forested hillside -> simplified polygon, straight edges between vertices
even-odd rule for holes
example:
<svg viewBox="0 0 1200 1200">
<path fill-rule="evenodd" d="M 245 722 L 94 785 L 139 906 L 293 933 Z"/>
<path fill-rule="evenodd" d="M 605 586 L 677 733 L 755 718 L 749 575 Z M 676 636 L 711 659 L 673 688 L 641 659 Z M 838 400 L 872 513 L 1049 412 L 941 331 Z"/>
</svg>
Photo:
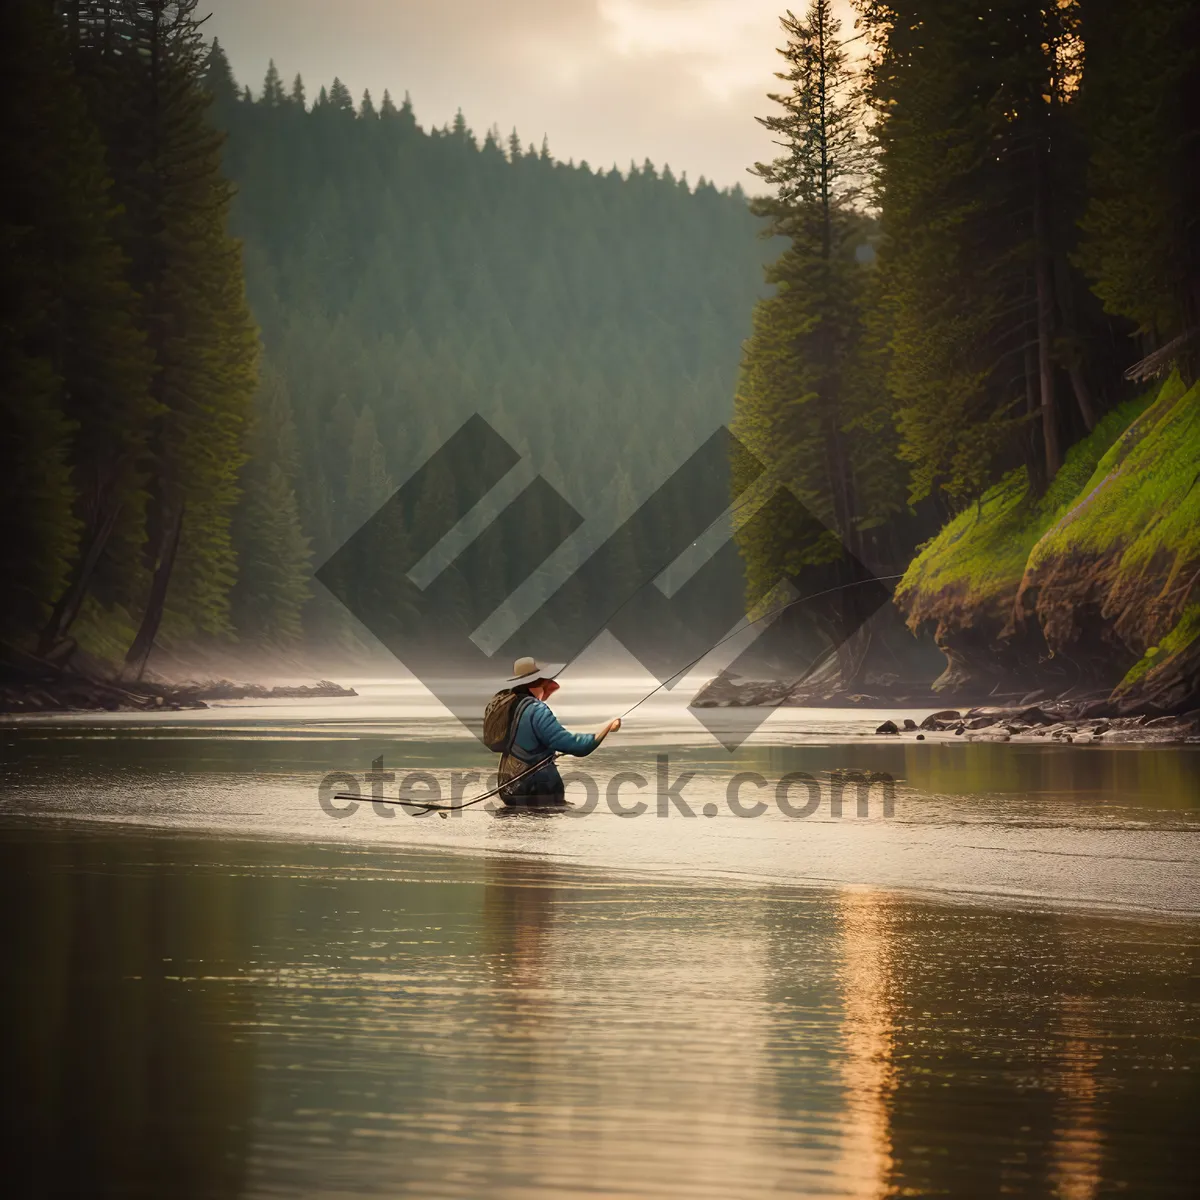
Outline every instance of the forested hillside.
<svg viewBox="0 0 1200 1200">
<path fill-rule="evenodd" d="M 0 633 L 5 646 L 53 663 L 106 662 L 138 678 L 152 651 L 361 649 L 360 630 L 311 574 L 470 414 L 479 413 L 526 458 L 526 480 L 541 473 L 585 518 L 578 558 L 728 418 L 728 402 L 767 251 L 743 196 L 645 164 L 594 170 L 495 132 L 476 138 L 461 117 L 448 128 L 423 130 L 407 100 L 353 98 L 338 80 L 308 96 L 299 78 L 285 88 L 272 64 L 259 87 L 239 87 L 191 0 L 18 0 L 5 29 L 4 67 L 23 98 L 3 119 L 6 165 L 22 186 L 4 191 L 5 321 L 0 332 L 5 594 Z"/>
<path fill-rule="evenodd" d="M 729 400 L 766 253 L 741 191 L 721 192 L 701 179 L 694 185 L 648 163 L 601 170 L 557 162 L 546 146 L 523 145 L 517 134 L 475 136 L 460 116 L 450 128 L 422 130 L 409 102 L 365 96 L 356 104 L 339 80 L 307 102 L 303 80 L 284 87 L 273 64 L 259 89 L 238 89 L 218 46 L 209 74 L 219 117 L 229 132 L 224 163 L 237 188 L 233 226 L 245 242 L 248 291 L 266 348 L 259 402 L 260 437 L 244 473 L 245 511 L 275 512 L 275 524 L 246 520 L 236 614 L 240 629 L 260 639 L 294 635 L 296 606 L 308 589 L 298 549 L 307 538 L 312 562 L 320 563 L 466 418 L 477 411 L 585 516 L 594 541 L 676 468 L 729 414 Z M 342 634 L 342 610 L 319 597 L 303 613 L 309 638 Z M 294 492 L 296 515 L 290 530 L 280 516 L 289 512 Z"/>
<path fill-rule="evenodd" d="M 5 161 L 21 184 L 0 198 L 5 320 L 0 325 L 5 596 L 0 639 L 47 663 L 81 662 L 80 648 L 138 677 L 153 650 L 362 648 L 361 631 L 311 575 L 469 415 L 480 414 L 577 510 L 583 524 L 535 587 L 550 588 L 731 414 L 735 429 L 827 528 L 795 515 L 750 522 L 740 533 L 751 597 L 807 564 L 829 564 L 847 545 L 877 571 L 908 572 L 897 596 L 912 627 L 931 626 L 952 664 L 942 683 L 969 687 L 1007 673 L 1187 694 L 1195 658 L 1200 551 L 1187 531 L 1200 353 L 1200 11 L 1195 0 L 858 0 L 858 33 L 839 27 L 829 0 L 784 17 L 779 80 L 763 118 L 780 152 L 752 168 L 767 191 L 753 200 L 652 166 L 567 164 L 515 134 L 421 127 L 410 103 L 282 79 L 272 63 L 255 87 L 235 82 L 221 48 L 205 39 L 194 0 L 16 0 L 0 54 L 21 103 L 3 117 Z M 512 528 L 488 550 L 503 564 L 538 530 Z M 866 667 L 867 636 L 838 666 L 846 690 Z M 388 598 L 400 555 L 387 554 L 369 585 Z"/>
<path fill-rule="evenodd" d="M 1200 460 L 1194 420 L 1200 344 L 1200 10 L 1193 0 L 1001 0 L 858 0 L 859 27 L 870 51 L 853 62 L 829 0 L 814 0 L 803 17 L 784 17 L 782 85 L 764 122 L 776 135 L 781 155 L 755 169 L 773 191 L 754 208 L 789 245 L 769 271 L 778 291 L 758 305 L 738 387 L 736 426 L 847 543 L 902 571 L 912 556 L 910 512 L 951 524 L 910 566 L 897 597 L 914 630 L 929 623 L 951 663 L 940 684 L 952 688 L 1114 686 L 1173 629 L 1172 655 L 1194 636 L 1200 557 L 1180 515 L 1194 482 L 1183 464 Z M 744 541 L 751 583 L 831 553 L 826 540 L 806 545 L 799 531 L 776 527 Z M 1162 428 L 1135 423 L 1137 454 L 1108 450 L 1155 378 L 1181 375 L 1153 408 Z M 864 224 L 869 222 L 874 254 L 859 254 Z M 1127 478 L 1141 471 L 1161 474 L 1143 487 Z"/>
</svg>

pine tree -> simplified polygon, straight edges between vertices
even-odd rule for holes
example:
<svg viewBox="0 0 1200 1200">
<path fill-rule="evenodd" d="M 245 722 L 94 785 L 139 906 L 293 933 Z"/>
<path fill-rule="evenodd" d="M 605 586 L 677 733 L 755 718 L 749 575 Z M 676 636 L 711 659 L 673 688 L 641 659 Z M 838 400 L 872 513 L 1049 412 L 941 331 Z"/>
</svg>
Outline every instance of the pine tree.
<svg viewBox="0 0 1200 1200">
<path fill-rule="evenodd" d="M 124 205 L 123 234 L 135 285 L 142 296 L 142 320 L 156 367 L 151 392 L 160 412 L 150 432 L 145 554 L 149 585 L 142 599 L 142 623 L 125 659 L 130 673 L 140 675 L 168 610 L 177 635 L 229 633 L 228 596 L 236 575 L 229 523 L 238 496 L 237 473 L 243 459 L 242 443 L 256 376 L 256 334 L 245 303 L 239 249 L 225 231 L 232 189 L 221 173 L 221 137 L 208 122 L 209 94 L 203 86 L 207 58 L 195 16 L 196 0 L 135 0 L 121 10 L 121 27 L 111 32 L 104 11 L 93 25 L 98 118 L 105 121 L 118 197 Z"/>
<path fill-rule="evenodd" d="M 880 155 L 880 270 L 885 282 L 881 298 L 892 314 L 888 384 L 897 402 L 902 456 L 912 465 L 912 499 L 941 494 L 957 506 L 980 494 L 999 470 L 1023 456 L 1034 491 L 1040 491 L 1059 467 L 1064 440 L 1094 424 L 1096 409 L 1080 354 L 1090 339 L 1085 288 L 1069 263 L 1077 196 L 1072 155 L 1079 65 L 1078 4 L 1018 0 L 988 5 L 947 0 L 861 0 L 864 23 L 878 50 L 869 68 Z"/>
<path fill-rule="evenodd" d="M 453 123 L 449 131 L 450 135 L 456 143 L 475 149 L 476 145 L 475 136 L 467 124 L 463 113 L 460 107 L 456 113 Z"/>
<path fill-rule="evenodd" d="M 1061 205 L 1062 172 L 1056 160 L 1066 139 L 1067 103 L 1076 81 L 1082 49 L 1078 41 L 1078 0 L 1010 0 L 996 9 L 1003 20 L 997 97 L 993 102 L 991 139 L 1012 183 L 1014 206 L 1023 200 L 1031 212 L 1028 248 L 1032 298 L 1032 328 L 1036 340 L 1037 378 L 1045 475 L 1051 479 L 1062 463 L 1063 403 L 1055 351 L 1060 336 L 1065 264 L 1056 209 Z M 1096 423 L 1089 396 L 1076 394 L 1088 429 Z"/>
<path fill-rule="evenodd" d="M 1107 311 L 1130 319 L 1151 349 L 1162 349 L 1156 369 L 1178 360 L 1189 380 L 1200 377 L 1200 174 L 1197 141 L 1200 136 L 1200 9 L 1189 0 L 1154 0 L 1139 6 L 1088 1 L 1084 17 L 1087 51 L 1083 98 L 1091 144 L 1090 199 L 1082 224 L 1086 235 L 1078 255 Z"/>
<path fill-rule="evenodd" d="M 353 424 L 350 441 L 346 491 L 347 519 L 350 528 L 356 528 L 369 519 L 392 494 L 394 487 L 387 469 L 385 452 L 379 438 L 374 413 L 369 407 L 363 406 Z"/>
<path fill-rule="evenodd" d="M 328 104 L 336 111 L 353 115 L 355 111 L 351 94 L 348 88 L 339 78 L 335 77 L 331 86 L 328 96 Z"/>
<path fill-rule="evenodd" d="M 283 105 L 287 99 L 279 73 L 272 58 L 269 63 L 264 82 L 260 102 L 269 107 L 277 107 Z"/>
<path fill-rule="evenodd" d="M 971 168 L 986 159 L 980 109 L 974 91 L 975 56 L 965 38 L 980 26 L 975 13 L 935 0 L 902 4 L 864 4 L 864 18 L 878 50 L 871 68 L 871 99 L 876 111 L 881 203 L 879 264 L 890 331 L 888 389 L 896 399 L 902 457 L 910 464 L 912 500 L 942 493 L 961 503 L 978 494 L 988 482 L 997 453 L 1010 435 L 1007 403 L 998 403 L 988 390 L 988 371 L 977 364 L 977 348 L 987 346 L 992 322 L 983 276 L 986 269 L 971 228 L 978 206 L 970 179 Z"/>
<path fill-rule="evenodd" d="M 55 325 L 49 311 L 53 283 L 52 260 L 36 234 L 35 214 L 27 204 L 63 203 L 62 184 L 53 162 L 64 134 L 61 117 L 51 124 L 42 97 L 25 90 L 40 79 L 56 83 L 54 33 L 43 5 L 27 0 L 10 10 L 0 51 L 7 78 L 22 89 L 22 104 L 5 106 L 2 148 L 7 169 L 29 180 L 26 193 L 6 187 L 0 212 L 0 279 L 0 416 L 5 434 L 0 440 L 0 481 L 3 525 L 0 540 L 0 564 L 9 583 L 0 612 L 0 637 L 13 642 L 46 619 L 49 601 L 63 587 L 77 537 L 68 456 L 71 427 L 63 411 L 63 384 L 51 357 Z M 50 129 L 33 129 L 45 121 Z"/>
<path fill-rule="evenodd" d="M 297 73 L 293 82 L 289 98 L 292 104 L 301 111 L 306 111 L 306 93 L 301 74 Z"/>
<path fill-rule="evenodd" d="M 21 91 L 21 104 L 7 109 L 3 124 L 5 162 L 15 185 L 5 188 L 0 206 L 0 239 L 5 247 L 4 317 L 0 322 L 0 392 L 5 430 L 2 505 L 6 527 L 2 563 L 10 572 L 0 634 L 9 637 L 42 625 L 41 650 L 54 650 L 77 616 L 102 556 L 124 548 L 137 525 L 142 496 L 139 464 L 152 405 L 148 391 L 151 362 L 133 319 L 137 300 L 125 280 L 126 264 L 112 235 L 116 214 L 99 137 L 70 68 L 69 47 L 47 6 L 37 0 L 20 0 L 8 15 L 3 52 L 6 79 Z"/>
<path fill-rule="evenodd" d="M 806 561 L 821 562 L 839 558 L 842 544 L 857 546 L 863 518 L 855 476 L 855 443 L 847 435 L 863 400 L 852 393 L 850 366 L 857 356 L 862 335 L 861 300 L 864 270 L 854 253 L 866 234 L 858 205 L 869 165 L 863 138 L 859 93 L 840 41 L 840 27 L 829 0 L 813 0 L 803 21 L 790 14 L 781 20 L 788 41 L 780 51 L 788 67 L 777 75 L 790 89 L 771 96 L 784 113 L 760 119 L 783 151 L 775 161 L 756 164 L 755 173 L 774 187 L 774 195 L 752 206 L 768 221 L 767 234 L 788 238 L 788 248 L 766 274 L 777 293 L 756 305 L 753 335 L 747 344 L 736 404 L 735 433 L 829 527 L 830 534 L 814 538 L 812 528 L 795 529 L 758 523 L 742 535 L 752 596 L 760 596 L 785 572 Z M 641 174 L 654 176 L 649 162 Z"/>
<path fill-rule="evenodd" d="M 247 443 L 248 458 L 239 481 L 242 493 L 234 525 L 234 540 L 238 557 L 238 576 L 231 600 L 233 622 L 240 640 L 257 644 L 290 645 L 302 638 L 301 613 L 311 594 L 309 583 L 312 554 L 307 537 L 303 533 L 294 483 L 300 466 L 299 442 L 284 381 L 277 371 L 265 369 L 255 397 L 255 411 Z"/>
<path fill-rule="evenodd" d="M 239 102 L 240 93 L 227 57 L 218 40 L 214 38 L 208 53 L 204 75 L 204 83 L 213 99 L 214 107 L 219 110 L 229 110 Z M 112 53 L 112 47 L 106 43 L 103 25 L 100 29 L 92 28 L 90 36 L 85 35 L 84 44 L 89 48 Z"/>
</svg>

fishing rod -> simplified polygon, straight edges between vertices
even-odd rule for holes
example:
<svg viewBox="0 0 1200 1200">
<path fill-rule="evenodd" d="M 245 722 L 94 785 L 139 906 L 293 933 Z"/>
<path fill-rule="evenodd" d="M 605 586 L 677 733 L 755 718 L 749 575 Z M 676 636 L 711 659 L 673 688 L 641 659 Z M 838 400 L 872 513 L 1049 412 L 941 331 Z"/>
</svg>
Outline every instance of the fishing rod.
<svg viewBox="0 0 1200 1200">
<path fill-rule="evenodd" d="M 338 793 L 332 798 L 342 800 L 369 800 L 373 803 L 394 804 L 419 810 L 413 815 L 422 815 L 429 811 L 449 812 L 462 810 L 497 795 L 504 787 L 525 777 L 560 756 L 553 754 L 494 789 L 459 805 L 443 805 L 413 801 L 366 797 L 351 793 Z M 719 515 L 711 521 L 699 535 L 697 541 L 703 537 L 723 519 L 736 517 L 739 512 L 761 502 L 761 496 L 753 495 L 743 499 L 730 511 Z M 635 592 L 619 603 L 600 624 L 599 628 L 605 628 L 631 601 L 637 593 Z M 642 700 L 647 699 L 664 685 L 660 684 Z M 752 486 L 748 491 L 755 492 Z"/>
<path fill-rule="evenodd" d="M 794 599 L 781 606 L 747 622 L 747 623 L 711 645 L 697 657 L 663 681 L 639 700 L 618 719 L 622 720 L 664 687 L 677 680 L 689 670 L 722 645 L 740 635 L 753 625 L 777 615 L 798 604 L 840 591 L 870 583 L 884 582 L 904 578 L 902 573 L 896 575 L 870 578 L 836 586 L 823 591 Z"/>
<path fill-rule="evenodd" d="M 794 599 L 753 619 L 708 647 L 697 657 L 659 683 L 617 718 L 622 721 L 661 690 L 680 678 L 720 646 L 740 635 L 751 626 L 778 615 L 796 605 L 857 586 L 899 580 L 902 574 L 872 578 L 835 586 L 816 593 Z M 392 804 L 414 809 L 414 815 L 422 815 L 431 811 L 438 811 L 444 814 L 465 809 L 497 795 L 505 788 L 525 777 L 558 758 L 559 754 L 552 754 L 510 779 L 471 800 L 455 805 L 444 805 L 401 798 L 394 800 L 348 793 L 336 793 L 333 799 L 365 801 Z"/>
<path fill-rule="evenodd" d="M 340 800 L 355 800 L 396 805 L 418 809 L 413 815 L 420 815 L 432 811 L 446 812 L 459 811 L 493 797 L 510 785 L 531 774 L 556 759 L 557 753 L 550 755 L 492 789 L 470 800 L 458 805 L 444 805 L 401 798 L 395 800 L 349 793 L 336 793 L 333 798 Z"/>
</svg>

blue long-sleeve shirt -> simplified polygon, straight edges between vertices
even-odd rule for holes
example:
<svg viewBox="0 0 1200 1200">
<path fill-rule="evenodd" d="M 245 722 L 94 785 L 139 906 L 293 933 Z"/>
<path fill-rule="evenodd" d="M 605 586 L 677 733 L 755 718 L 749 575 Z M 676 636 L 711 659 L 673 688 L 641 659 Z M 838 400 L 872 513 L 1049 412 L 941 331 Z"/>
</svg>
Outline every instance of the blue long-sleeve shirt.
<svg viewBox="0 0 1200 1200">
<path fill-rule="evenodd" d="M 520 715 L 513 743 L 513 752 L 516 757 L 531 764 L 555 752 L 581 757 L 588 755 L 596 748 L 598 741 L 596 734 L 574 734 L 565 729 L 545 702 L 536 700 L 531 704 L 527 704 Z"/>
</svg>

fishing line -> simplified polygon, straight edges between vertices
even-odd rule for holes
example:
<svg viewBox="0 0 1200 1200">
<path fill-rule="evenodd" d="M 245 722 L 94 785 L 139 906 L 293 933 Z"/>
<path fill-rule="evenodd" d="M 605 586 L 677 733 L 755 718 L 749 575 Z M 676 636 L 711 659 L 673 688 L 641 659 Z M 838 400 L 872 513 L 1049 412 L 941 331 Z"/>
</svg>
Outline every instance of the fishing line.
<svg viewBox="0 0 1200 1200">
<path fill-rule="evenodd" d="M 816 593 L 794 599 L 747 622 L 706 649 L 703 653 L 657 685 L 617 718 L 623 720 L 663 688 L 677 680 L 716 649 L 741 634 L 751 626 L 778 615 L 796 605 L 854 587 L 896 580 L 903 578 L 902 574 L 872 578 L 835 586 Z M 463 810 L 499 794 L 502 790 L 558 758 L 559 754 L 552 754 L 496 787 L 470 800 L 457 805 L 447 805 L 402 799 L 394 800 L 349 793 L 336 793 L 333 799 L 392 804 L 414 809 L 414 816 L 433 811 L 445 813 Z"/>
<path fill-rule="evenodd" d="M 840 591 L 870 583 L 877 583 L 904 578 L 902 573 L 896 575 L 870 578 L 836 586 L 817 593 L 794 599 L 779 607 L 751 620 L 710 646 L 705 651 L 674 674 L 665 679 L 621 715 L 622 720 L 664 687 L 677 680 L 689 670 L 722 645 L 740 635 L 754 624 L 777 615 L 798 604 Z"/>
<path fill-rule="evenodd" d="M 357 800 L 366 802 L 391 804 L 420 809 L 413 815 L 422 815 L 426 812 L 433 811 L 449 812 L 458 811 L 479 803 L 496 795 L 506 787 L 531 774 L 557 758 L 558 754 L 551 754 L 493 789 L 459 805 L 445 805 L 409 800 L 402 798 L 396 800 L 348 793 L 336 793 L 333 798 L 340 800 Z"/>
</svg>

